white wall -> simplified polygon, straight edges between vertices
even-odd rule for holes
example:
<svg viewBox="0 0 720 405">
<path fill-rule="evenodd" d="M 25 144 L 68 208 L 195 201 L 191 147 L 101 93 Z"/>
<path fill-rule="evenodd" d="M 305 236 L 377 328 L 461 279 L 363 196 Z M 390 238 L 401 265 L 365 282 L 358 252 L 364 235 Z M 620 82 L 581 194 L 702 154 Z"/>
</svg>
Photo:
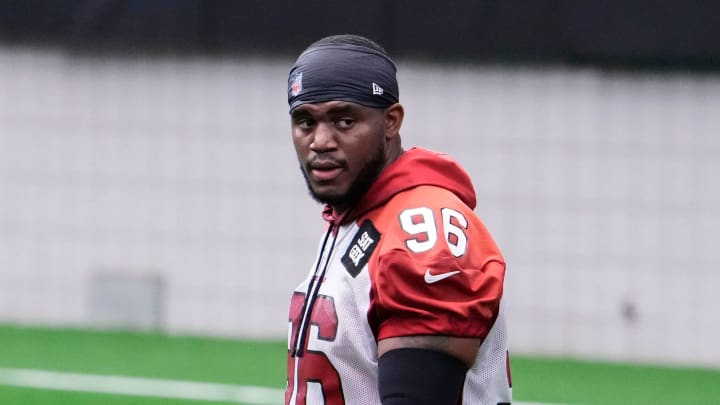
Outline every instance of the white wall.
<svg viewBox="0 0 720 405">
<path fill-rule="evenodd" d="M 178 333 L 283 337 L 289 293 L 310 266 L 321 225 L 318 206 L 308 198 L 290 143 L 284 85 L 290 60 L 88 57 L 27 48 L 0 48 L 0 322 L 85 326 L 95 324 L 92 282 L 100 276 L 163 279 L 163 328 Z M 503 249 L 509 264 L 506 286 L 511 342 L 515 352 L 720 366 L 720 304 L 714 292 L 720 287 L 720 189 L 715 178 L 720 171 L 720 74 L 610 72 L 592 69 L 422 65 L 400 61 L 401 99 L 408 110 L 403 135 L 406 146 L 417 144 L 448 152 L 464 164 L 477 184 L 479 212 Z"/>
</svg>

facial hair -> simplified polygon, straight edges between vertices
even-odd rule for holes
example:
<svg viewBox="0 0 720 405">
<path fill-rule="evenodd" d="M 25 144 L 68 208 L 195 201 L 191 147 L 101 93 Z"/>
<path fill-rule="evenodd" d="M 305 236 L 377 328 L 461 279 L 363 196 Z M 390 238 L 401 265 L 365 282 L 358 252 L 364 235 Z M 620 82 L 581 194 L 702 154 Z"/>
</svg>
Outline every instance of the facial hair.
<svg viewBox="0 0 720 405">
<path fill-rule="evenodd" d="M 306 173 L 301 166 L 301 171 L 305 179 L 310 195 L 314 200 L 324 204 L 327 204 L 335 208 L 341 207 L 348 208 L 356 205 L 367 192 L 381 173 L 386 163 L 385 148 L 385 144 L 381 142 L 373 155 L 370 156 L 345 194 L 341 195 L 325 195 L 317 193 L 314 191 Z"/>
</svg>

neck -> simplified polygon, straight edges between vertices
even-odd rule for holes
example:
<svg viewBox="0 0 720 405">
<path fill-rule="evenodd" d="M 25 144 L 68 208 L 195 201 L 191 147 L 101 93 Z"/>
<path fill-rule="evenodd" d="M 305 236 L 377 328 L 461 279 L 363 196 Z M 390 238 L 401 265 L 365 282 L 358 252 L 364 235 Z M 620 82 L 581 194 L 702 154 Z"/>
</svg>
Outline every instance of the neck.
<svg viewBox="0 0 720 405">
<path fill-rule="evenodd" d="M 398 144 L 396 148 L 393 144 L 387 149 L 386 154 L 385 162 L 381 170 L 378 174 L 378 177 L 382 175 L 386 168 L 399 158 L 406 151 L 402 148 Z M 360 201 L 355 201 L 355 204 L 340 204 L 330 205 L 334 213 L 338 214 L 340 216 L 353 208 Z"/>
<path fill-rule="evenodd" d="M 405 151 L 400 145 L 397 145 L 397 147 L 393 147 L 392 144 L 388 147 L 386 155 L 386 161 L 383 170 L 386 168 L 401 156 Z"/>
</svg>

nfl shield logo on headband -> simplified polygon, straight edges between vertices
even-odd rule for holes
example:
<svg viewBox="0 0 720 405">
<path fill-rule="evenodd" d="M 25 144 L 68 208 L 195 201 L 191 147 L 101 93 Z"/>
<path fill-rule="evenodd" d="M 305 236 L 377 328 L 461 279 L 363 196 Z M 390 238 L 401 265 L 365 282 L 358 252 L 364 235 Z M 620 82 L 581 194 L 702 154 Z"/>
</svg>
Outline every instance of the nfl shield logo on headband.
<svg viewBox="0 0 720 405">
<path fill-rule="evenodd" d="M 302 72 L 296 73 L 291 82 L 290 89 L 290 95 L 293 96 L 297 96 L 302 90 Z"/>
</svg>

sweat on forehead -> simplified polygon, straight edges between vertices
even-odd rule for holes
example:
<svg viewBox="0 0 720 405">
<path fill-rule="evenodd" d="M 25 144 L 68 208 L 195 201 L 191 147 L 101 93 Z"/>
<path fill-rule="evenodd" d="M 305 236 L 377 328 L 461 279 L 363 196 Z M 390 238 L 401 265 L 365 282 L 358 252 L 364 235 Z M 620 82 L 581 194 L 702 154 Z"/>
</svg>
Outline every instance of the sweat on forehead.
<svg viewBox="0 0 720 405">
<path fill-rule="evenodd" d="M 330 44 L 311 47 L 300 55 L 290 71 L 288 79 L 288 103 L 291 111 L 302 104 L 332 101 L 347 101 L 373 108 L 386 108 L 399 101 L 399 91 L 396 76 L 396 67 L 392 60 L 380 52 L 366 47 L 348 44 Z"/>
</svg>

